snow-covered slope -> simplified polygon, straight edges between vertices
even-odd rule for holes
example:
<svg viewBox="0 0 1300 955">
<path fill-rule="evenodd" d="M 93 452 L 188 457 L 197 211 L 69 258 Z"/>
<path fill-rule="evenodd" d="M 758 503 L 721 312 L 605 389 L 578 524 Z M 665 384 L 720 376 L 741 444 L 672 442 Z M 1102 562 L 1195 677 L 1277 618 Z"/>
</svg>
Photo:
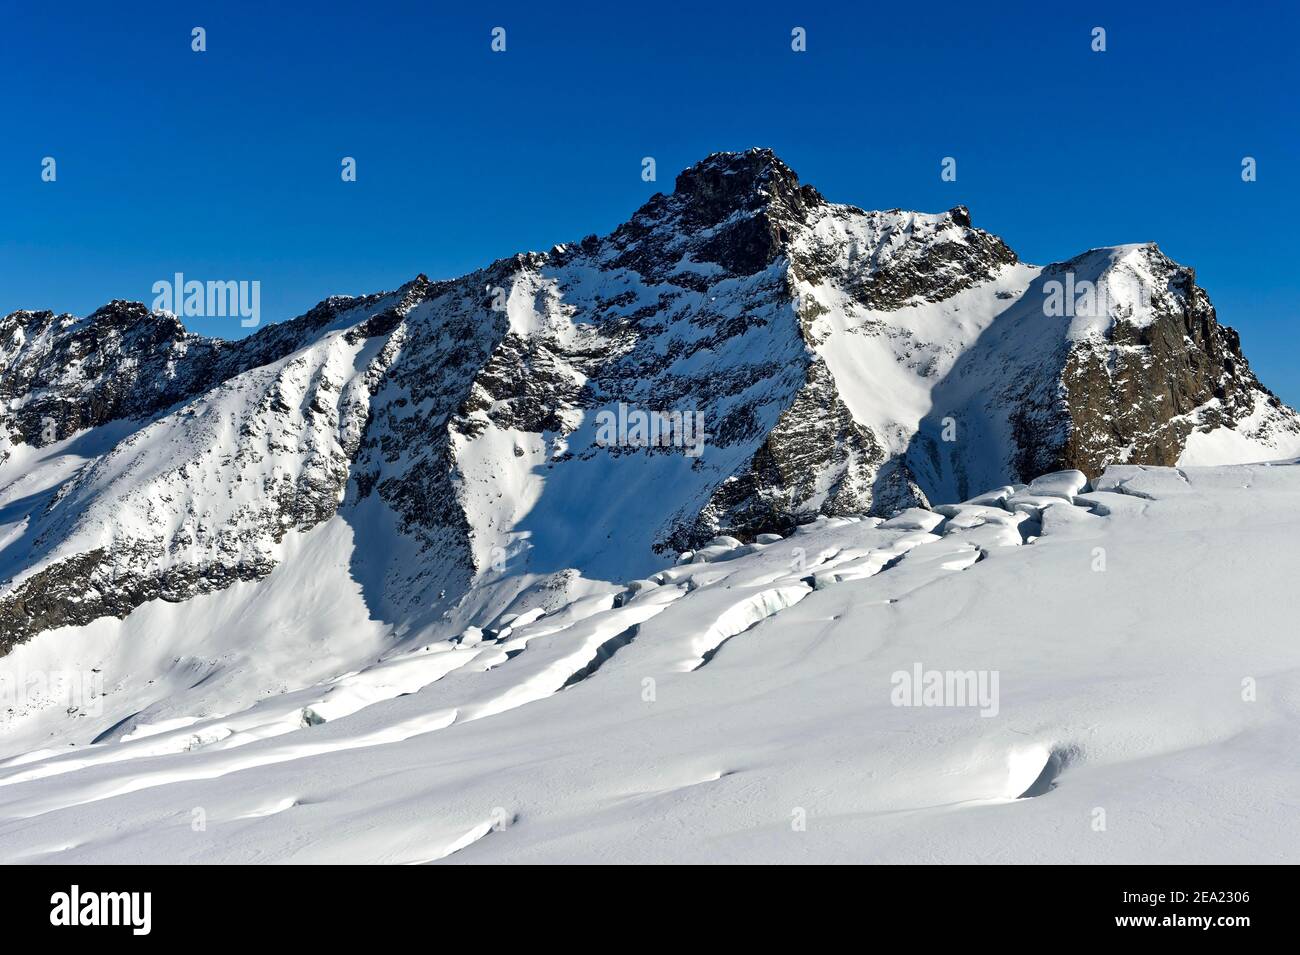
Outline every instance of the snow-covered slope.
<svg viewBox="0 0 1300 955">
<path fill-rule="evenodd" d="M 1300 456 L 1300 419 L 1258 382 L 1192 273 L 1149 244 L 1100 249 L 1042 268 L 1026 264 L 959 206 L 945 213 L 869 212 L 828 202 L 767 150 L 710 155 L 610 234 L 502 260 L 456 280 L 415 279 L 393 292 L 327 299 L 306 315 L 231 343 L 189 334 L 174 317 L 119 300 L 86 318 L 18 311 L 0 321 L 0 691 L 33 674 L 94 674 L 95 697 L 70 701 L 50 687 L 18 690 L 0 708 L 0 758 L 15 757 L 12 793 L 52 798 L 75 779 L 91 794 L 190 778 L 187 767 L 213 761 L 211 776 L 418 737 L 438 728 L 508 719 L 581 695 L 593 700 L 608 661 L 644 659 L 645 675 L 715 672 L 717 647 L 769 616 L 788 623 L 792 648 L 829 618 L 801 616 L 838 586 L 869 577 L 928 588 L 1002 548 L 1086 528 L 1141 536 L 1148 515 L 1043 507 L 1114 465 L 1223 465 Z M 967 585 L 942 584 L 957 609 L 889 620 L 921 642 L 925 626 L 966 629 Z M 1071 467 L 1086 473 L 956 510 L 926 508 Z M 875 628 L 894 591 L 830 613 L 839 628 Z M 1006 577 L 990 581 L 1010 620 L 1038 620 L 1039 605 Z M 752 675 L 787 716 L 801 706 L 781 675 L 756 661 Z M 837 653 L 793 666 L 817 696 L 822 673 L 835 700 Z M 667 414 L 666 443 L 649 447 L 626 422 L 648 411 Z M 1259 495 L 1223 504 L 1216 489 L 1196 512 L 1255 515 Z M 441 829 L 391 857 L 432 858 L 444 846 Z M 1076 588 L 1079 581 L 1045 560 L 1042 587 Z M 542 751 L 567 746 L 565 719 L 535 738 Z M 1281 469 L 1207 472 L 1270 485 Z M 651 744 L 612 726 L 610 737 L 656 760 Z M 843 699 L 823 714 L 829 721 L 850 715 Z M 666 736 L 667 767 L 685 751 Z M 844 740 L 810 715 L 809 731 Z M 656 711 L 631 708 L 629 728 Z"/>
<path fill-rule="evenodd" d="M 1300 658 L 1292 638 L 1291 570 L 1300 528 L 1300 464 L 1204 468 L 1110 467 L 1088 491 L 1082 474 L 1068 471 L 956 505 L 880 518 L 826 518 L 752 545 L 721 539 L 684 562 L 610 593 L 593 592 L 445 642 L 394 647 L 302 689 L 216 709 L 166 709 L 113 726 L 97 744 L 69 746 L 62 734 L 43 749 L 0 762 L 0 860 L 32 862 L 831 861 L 874 862 L 1293 862 L 1300 858 L 1300 818 L 1292 810 L 1300 729 Z M 315 589 L 293 571 L 308 563 L 288 555 L 274 574 L 169 610 L 275 627 L 269 607 L 296 608 L 302 631 L 334 635 L 346 622 L 347 593 L 307 606 L 334 587 L 356 594 L 330 566 Z M 322 558 L 347 546 L 338 517 L 302 536 L 300 558 Z M 120 635 L 86 630 L 68 652 L 83 666 Z M 12 651 L 7 665 L 48 666 L 51 641 L 35 640 Z M 927 673 L 956 674 L 969 694 L 925 691 Z M 141 610 L 161 631 L 198 618 L 161 616 Z"/>
</svg>

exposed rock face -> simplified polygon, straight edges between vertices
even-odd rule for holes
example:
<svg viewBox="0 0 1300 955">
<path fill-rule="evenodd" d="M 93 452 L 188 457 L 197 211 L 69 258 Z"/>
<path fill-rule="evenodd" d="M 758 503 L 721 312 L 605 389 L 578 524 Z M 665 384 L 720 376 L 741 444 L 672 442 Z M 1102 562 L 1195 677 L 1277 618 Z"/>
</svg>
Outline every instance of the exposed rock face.
<svg viewBox="0 0 1300 955">
<path fill-rule="evenodd" d="M 336 316 L 339 307 L 377 304 L 384 296 L 369 296 L 363 299 L 331 298 L 298 319 L 265 328 L 240 342 L 227 342 L 188 333 L 175 315 L 151 312 L 140 302 L 113 301 L 84 319 L 49 312 L 17 311 L 0 320 L 0 362 L 0 396 L 11 408 L 0 419 L 12 443 L 39 447 L 59 441 L 81 430 L 118 420 L 146 419 L 241 372 L 277 360 L 303 344 Z"/>
<path fill-rule="evenodd" d="M 172 316 L 153 316 L 142 304 L 113 301 L 81 322 L 66 316 L 58 319 L 50 312 L 16 312 L 0 320 L 0 338 L 4 343 L 4 373 L 0 380 L 0 394 L 9 404 L 21 403 L 5 417 L 13 441 L 40 446 L 75 433 L 119 418 L 144 417 L 169 404 L 168 386 L 176 380 L 166 374 L 191 343 L 202 340 L 187 334 L 179 321 Z M 200 348 L 210 361 L 220 345 L 204 341 Z"/>
<path fill-rule="evenodd" d="M 307 314 L 233 343 L 201 337 L 136 303 L 114 302 L 85 319 L 22 311 L 0 320 L 0 488 L 9 522 L 0 552 L 0 654 L 46 630 L 127 614 L 149 599 L 177 601 L 271 573 L 287 533 L 346 520 L 355 539 L 354 572 L 376 617 L 428 629 L 514 579 L 562 579 L 576 567 L 587 577 L 630 580 L 721 533 L 747 540 L 825 515 L 892 512 L 1073 466 L 1094 475 L 1110 462 L 1174 464 L 1197 435 L 1231 433 L 1261 458 L 1300 452 L 1299 419 L 1256 380 L 1192 274 L 1147 245 L 1097 250 L 1043 270 L 1021 263 L 1001 239 L 975 228 L 964 206 L 945 213 L 869 212 L 828 202 L 768 150 L 715 154 L 679 175 L 672 195 L 656 195 L 610 235 L 506 259 L 455 281 L 414 280 L 393 293 L 328 299 Z M 701 447 L 669 429 L 657 446 L 621 426 L 614 441 L 602 424 L 654 411 L 707 434 Z M 1054 282 L 1091 283 L 1100 301 L 1053 303 Z"/>
<path fill-rule="evenodd" d="M 1081 341 L 1068 355 L 1062 377 L 1072 428 L 1056 459 L 1062 466 L 1098 475 L 1111 462 L 1176 465 L 1193 430 L 1238 429 L 1254 434 L 1296 434 L 1295 414 L 1255 378 L 1242 354 L 1237 332 L 1219 324 L 1206 292 L 1195 285 L 1193 270 L 1176 265 L 1153 248 L 1140 253 L 1158 280 L 1149 323 L 1141 324 L 1119 317 L 1101 340 Z"/>
<path fill-rule="evenodd" d="M 855 302 L 870 310 L 891 311 L 917 301 L 938 302 L 991 278 L 1003 266 L 1018 262 L 1016 254 L 997 237 L 972 227 L 968 210 L 960 205 L 941 216 L 925 216 L 900 210 L 867 213 L 849 206 L 825 206 L 809 217 L 806 239 L 792 259 L 791 270 L 796 278 L 815 286 L 825 281 L 838 284 Z"/>
</svg>

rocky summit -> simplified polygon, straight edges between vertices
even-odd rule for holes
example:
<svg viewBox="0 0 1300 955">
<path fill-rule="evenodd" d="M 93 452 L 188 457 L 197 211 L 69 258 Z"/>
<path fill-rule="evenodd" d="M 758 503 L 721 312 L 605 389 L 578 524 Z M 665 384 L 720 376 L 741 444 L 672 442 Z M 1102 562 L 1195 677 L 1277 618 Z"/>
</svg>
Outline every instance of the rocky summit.
<svg viewBox="0 0 1300 955">
<path fill-rule="evenodd" d="M 964 206 L 937 214 L 864 210 L 827 201 L 768 149 L 713 154 L 678 176 L 672 194 L 656 194 L 611 234 L 499 261 L 454 281 L 417 277 L 395 292 L 329 298 L 305 315 L 232 342 L 192 335 L 174 316 L 117 300 L 85 318 L 21 310 L 0 320 L 0 477 L 4 521 L 0 560 L 0 656 L 45 632 L 126 616 L 152 601 L 181 602 L 265 577 L 300 553 L 296 535 L 337 524 L 370 617 L 399 633 L 441 638 L 577 594 L 586 582 L 640 579 L 721 536 L 743 544 L 825 517 L 891 515 L 1072 468 L 1096 478 L 1109 465 L 1225 464 L 1300 455 L 1300 417 L 1260 384 L 1190 268 L 1174 263 L 1152 243 L 1096 249 L 1044 268 L 1023 263 L 1005 241 L 978 228 Z M 696 444 L 678 440 L 684 420 L 696 426 Z"/>
</svg>

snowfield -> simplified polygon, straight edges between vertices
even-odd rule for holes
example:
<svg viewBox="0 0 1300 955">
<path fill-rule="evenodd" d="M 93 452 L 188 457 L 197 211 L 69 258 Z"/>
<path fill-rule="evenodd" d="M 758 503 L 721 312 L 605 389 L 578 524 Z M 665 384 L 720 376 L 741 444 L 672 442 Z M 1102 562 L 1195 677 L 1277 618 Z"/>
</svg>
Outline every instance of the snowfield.
<svg viewBox="0 0 1300 955">
<path fill-rule="evenodd" d="M 51 631 L 4 658 L 6 676 L 64 668 L 113 674 L 90 715 L 29 699 L 0 728 L 0 860 L 7 862 L 356 862 L 912 862 L 1203 863 L 1300 861 L 1300 657 L 1295 576 L 1300 563 L 1300 463 L 1169 468 L 1113 466 L 1091 483 L 1069 471 L 930 510 L 912 508 L 893 518 L 825 518 L 751 545 L 725 537 L 642 580 L 609 582 L 571 577 L 527 591 L 488 626 L 439 643 L 391 632 L 371 617 L 351 572 L 352 527 L 339 516 L 282 539 L 271 575 L 176 604 L 152 601 L 122 619 Z"/>
</svg>

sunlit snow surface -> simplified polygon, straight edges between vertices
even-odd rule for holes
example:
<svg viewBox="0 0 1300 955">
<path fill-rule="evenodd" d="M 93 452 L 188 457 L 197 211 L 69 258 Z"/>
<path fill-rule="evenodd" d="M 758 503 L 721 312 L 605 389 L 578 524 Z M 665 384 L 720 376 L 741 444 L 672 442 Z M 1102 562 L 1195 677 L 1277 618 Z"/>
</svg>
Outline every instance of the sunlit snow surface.
<svg viewBox="0 0 1300 955">
<path fill-rule="evenodd" d="M 146 605 L 126 620 L 49 634 L 6 657 L 6 667 L 112 664 L 118 674 L 96 718 L 39 710 L 8 721 L 0 741 L 0 860 L 11 862 L 1293 862 L 1300 859 L 1300 645 L 1296 640 L 1300 465 L 1280 464 L 1181 469 L 1113 467 L 1085 494 L 1070 473 L 892 520 L 822 519 L 786 539 L 744 546 L 725 540 L 645 581 L 584 585 L 568 604 L 467 633 L 460 642 L 410 645 L 380 631 L 348 576 L 349 528 L 338 519 L 286 540 L 286 558 L 268 578 L 179 605 Z M 997 672 L 997 715 L 969 706 L 899 706 L 890 701 L 894 673 L 923 669 Z M 254 670 L 280 666 L 285 692 L 253 694 Z"/>
</svg>

